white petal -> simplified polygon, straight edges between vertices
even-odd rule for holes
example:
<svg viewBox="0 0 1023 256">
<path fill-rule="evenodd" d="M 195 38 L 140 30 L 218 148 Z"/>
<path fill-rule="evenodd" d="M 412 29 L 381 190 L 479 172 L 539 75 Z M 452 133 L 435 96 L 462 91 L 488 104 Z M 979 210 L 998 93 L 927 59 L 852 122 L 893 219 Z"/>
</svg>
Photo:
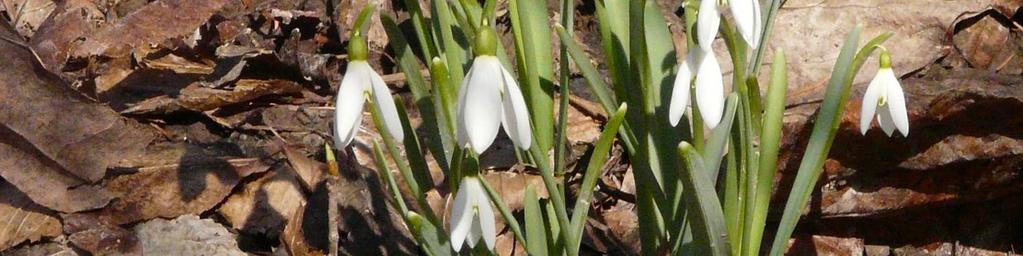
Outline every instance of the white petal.
<svg viewBox="0 0 1023 256">
<path fill-rule="evenodd" d="M 714 52 L 704 52 L 697 70 L 695 85 L 696 102 L 705 125 L 709 128 L 714 128 L 720 122 L 724 108 L 724 91 L 722 74 Z"/>
<path fill-rule="evenodd" d="M 501 66 L 502 75 L 504 88 L 503 87 L 502 102 L 503 109 L 502 118 L 502 123 L 505 131 L 514 143 L 524 150 L 528 150 L 531 145 L 531 130 L 528 110 L 523 96 L 518 85 L 511 74 Z"/>
<path fill-rule="evenodd" d="M 754 31 L 751 44 L 750 42 L 750 48 L 755 49 L 757 48 L 760 42 L 763 31 L 763 20 L 761 11 L 760 0 L 752 0 L 753 7 L 754 13 Z"/>
<path fill-rule="evenodd" d="M 890 104 L 880 105 L 880 108 L 878 109 L 877 118 L 878 122 L 884 132 L 890 137 L 895 130 L 895 126 L 892 120 L 891 113 L 889 109 Z"/>
<path fill-rule="evenodd" d="M 470 81 L 475 72 L 476 66 L 475 62 L 470 68 L 463 80 L 459 88 L 456 109 L 456 138 L 459 147 L 467 147 L 470 145 L 465 125 L 462 122 L 464 114 L 465 97 L 468 85 L 468 81 Z"/>
<path fill-rule="evenodd" d="M 690 87 L 692 79 L 692 68 L 691 70 L 693 56 L 700 54 L 699 53 L 692 53 L 679 65 L 673 86 L 673 90 L 669 107 L 669 122 L 674 127 L 678 124 L 685 112 L 690 100 Z"/>
<path fill-rule="evenodd" d="M 475 198 L 472 194 L 471 184 L 474 178 L 470 177 L 465 177 L 461 182 L 459 188 L 452 205 L 451 211 L 451 217 L 449 220 L 450 240 L 452 247 L 456 252 L 460 250 L 464 241 L 466 241 L 467 236 L 470 231 L 472 225 L 474 210 L 473 206 Z"/>
<path fill-rule="evenodd" d="M 712 51 L 712 43 L 717 34 L 720 23 L 720 15 L 717 4 L 717 0 L 702 0 L 699 9 L 696 26 L 697 28 L 697 41 L 701 49 L 705 51 Z"/>
<path fill-rule="evenodd" d="M 485 56 L 476 58 L 473 65 L 480 65 L 473 68 L 471 79 L 466 86 L 465 99 L 462 109 L 462 117 L 460 121 L 465 127 L 465 132 L 474 151 L 479 155 L 490 146 L 496 137 L 500 128 L 501 118 L 500 91 L 501 67 L 496 57 Z"/>
<path fill-rule="evenodd" d="M 335 103 L 335 147 L 342 149 L 346 147 L 354 138 L 359 126 L 365 101 L 364 92 L 371 80 L 365 72 L 360 72 L 359 62 L 353 62 L 349 64 L 341 83 Z"/>
<path fill-rule="evenodd" d="M 905 98 L 902 88 L 897 78 L 889 68 L 889 70 L 883 79 L 888 84 L 884 87 L 887 89 L 887 104 L 891 119 L 896 127 L 904 136 L 908 136 L 909 130 L 909 124 Z"/>
<path fill-rule="evenodd" d="M 496 240 L 496 235 L 495 216 L 491 204 L 491 202 L 486 192 L 481 187 L 480 191 L 477 195 L 478 206 L 477 219 L 477 225 L 479 225 L 482 237 L 489 249 L 494 251 Z"/>
<path fill-rule="evenodd" d="M 861 134 L 865 134 L 867 130 L 869 130 L 871 123 L 875 116 L 876 110 L 881 94 L 886 90 L 882 87 L 886 85 L 880 81 L 881 73 L 882 70 L 878 72 L 868 86 L 861 102 L 860 125 Z"/>
<path fill-rule="evenodd" d="M 381 111 L 384 126 L 395 140 L 399 142 L 403 141 L 404 135 L 403 128 L 393 99 L 389 89 L 386 84 L 377 72 L 372 69 L 373 68 L 366 64 L 365 68 L 371 79 L 372 83 L 372 94 L 374 97 L 374 102 Z"/>
<path fill-rule="evenodd" d="M 729 4 L 735 24 L 742 37 L 752 48 L 756 47 L 755 43 L 756 21 L 756 17 L 754 5 L 758 0 L 734 0 L 729 2 Z"/>
</svg>

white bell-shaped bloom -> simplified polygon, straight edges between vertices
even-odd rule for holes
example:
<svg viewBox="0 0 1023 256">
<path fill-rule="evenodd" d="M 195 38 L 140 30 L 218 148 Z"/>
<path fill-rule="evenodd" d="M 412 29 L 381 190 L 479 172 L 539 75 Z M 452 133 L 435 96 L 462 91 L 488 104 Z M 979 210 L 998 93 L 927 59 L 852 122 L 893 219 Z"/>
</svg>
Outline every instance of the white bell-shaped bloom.
<svg viewBox="0 0 1023 256">
<path fill-rule="evenodd" d="M 339 89 L 335 106 L 335 128 L 334 133 L 335 145 L 340 149 L 346 147 L 354 139 L 361 124 L 362 114 L 367 95 L 373 96 L 372 102 L 381 110 L 383 124 L 392 137 L 399 141 L 403 140 L 404 133 L 394 101 L 387 86 L 379 74 L 374 71 L 366 60 L 354 60 L 349 63 Z"/>
<path fill-rule="evenodd" d="M 460 146 L 472 148 L 478 155 L 484 152 L 493 142 L 502 126 L 514 144 L 524 150 L 528 149 L 531 144 L 531 135 L 529 115 L 524 98 L 516 82 L 512 76 L 502 65 L 496 56 L 489 55 L 480 55 L 475 58 L 460 87 L 457 106 L 457 139 Z"/>
<path fill-rule="evenodd" d="M 493 250 L 495 246 L 496 238 L 496 232 L 494 215 L 490 200 L 477 177 L 473 176 L 463 177 L 453 203 L 450 219 L 450 240 L 452 247 L 456 252 L 461 250 L 463 242 L 473 248 L 482 237 L 488 249 Z"/>
<path fill-rule="evenodd" d="M 706 51 L 713 51 L 712 44 L 714 39 L 717 35 L 720 23 L 720 12 L 718 8 L 717 0 L 702 0 L 698 11 L 696 24 L 697 30 L 697 42 L 700 48 Z"/>
<path fill-rule="evenodd" d="M 731 0 L 729 3 L 730 8 L 738 30 L 751 49 L 756 49 L 758 46 L 760 34 L 762 31 L 762 20 L 759 0 Z"/>
<path fill-rule="evenodd" d="M 695 70 L 695 65 L 697 61 L 693 58 L 698 54 L 691 54 L 679 65 L 673 86 L 673 89 L 669 106 L 669 121 L 672 126 L 677 126 L 685 112 L 689 104 L 690 98 L 690 88 L 693 77 L 693 70 Z"/>
<path fill-rule="evenodd" d="M 909 124 L 905 98 L 902 88 L 895 74 L 891 68 L 891 62 L 887 50 L 882 50 L 881 57 L 881 67 L 869 85 L 863 97 L 860 119 L 860 130 L 863 135 L 870 127 L 872 120 L 876 118 L 883 131 L 890 137 L 897 128 L 904 136 L 908 136 L 909 130 Z"/>
<path fill-rule="evenodd" d="M 720 66 L 713 51 L 696 51 L 701 56 L 697 56 L 698 61 L 695 79 L 695 100 L 704 123 L 709 128 L 713 129 L 721 120 L 723 113 L 725 104 L 724 99 L 723 77 Z"/>
</svg>

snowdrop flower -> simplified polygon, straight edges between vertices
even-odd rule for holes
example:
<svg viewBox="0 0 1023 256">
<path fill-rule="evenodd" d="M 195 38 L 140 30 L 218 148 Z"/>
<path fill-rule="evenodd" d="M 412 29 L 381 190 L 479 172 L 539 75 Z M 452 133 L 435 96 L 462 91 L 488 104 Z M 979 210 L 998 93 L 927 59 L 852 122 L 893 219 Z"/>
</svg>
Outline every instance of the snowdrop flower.
<svg viewBox="0 0 1023 256">
<path fill-rule="evenodd" d="M 751 49 L 755 49 L 758 46 L 760 33 L 762 32 L 762 20 L 759 0 L 732 0 L 729 5 L 738 30 Z"/>
<path fill-rule="evenodd" d="M 515 145 L 525 150 L 531 146 L 531 134 L 528 111 L 522 94 L 516 82 L 512 76 L 502 65 L 496 56 L 496 32 L 488 26 L 484 26 L 479 31 L 476 38 L 476 56 L 459 89 L 457 108 L 457 139 L 460 146 L 472 148 L 478 155 L 484 152 L 493 142 L 502 126 Z"/>
<path fill-rule="evenodd" d="M 474 248 L 478 241 L 482 238 L 490 250 L 494 249 L 496 238 L 496 233 L 494 215 L 490 201 L 478 178 L 474 176 L 467 176 L 462 179 L 456 196 L 453 203 L 450 221 L 450 241 L 453 249 L 457 252 L 461 249 L 463 242 Z"/>
<path fill-rule="evenodd" d="M 897 128 L 904 136 L 908 136 L 909 130 L 908 116 L 906 106 L 904 94 L 898 79 L 891 68 L 891 59 L 888 51 L 882 48 L 880 55 L 880 68 L 868 87 L 863 97 L 860 119 L 860 130 L 863 135 L 869 128 L 876 111 L 876 118 L 883 131 L 890 137 Z"/>
<path fill-rule="evenodd" d="M 404 133 L 394 101 L 388 88 L 379 74 L 374 71 L 367 61 L 368 51 L 365 39 L 358 35 L 354 35 L 350 41 L 349 46 L 349 57 L 350 61 L 340 85 L 335 106 L 335 126 L 334 134 L 335 146 L 340 149 L 351 143 L 360 127 L 364 105 L 367 97 L 373 96 L 372 102 L 380 109 L 385 129 L 397 140 L 402 142 Z"/>
<path fill-rule="evenodd" d="M 698 50 L 690 53 L 679 67 L 676 75 L 671 99 L 669 105 L 669 123 L 676 127 L 690 102 L 690 84 L 694 78 L 693 70 L 695 69 L 695 91 L 696 97 L 695 101 L 705 125 L 712 129 L 720 122 L 724 109 L 724 95 L 723 80 L 719 64 L 713 51 L 706 51 Z"/>
</svg>

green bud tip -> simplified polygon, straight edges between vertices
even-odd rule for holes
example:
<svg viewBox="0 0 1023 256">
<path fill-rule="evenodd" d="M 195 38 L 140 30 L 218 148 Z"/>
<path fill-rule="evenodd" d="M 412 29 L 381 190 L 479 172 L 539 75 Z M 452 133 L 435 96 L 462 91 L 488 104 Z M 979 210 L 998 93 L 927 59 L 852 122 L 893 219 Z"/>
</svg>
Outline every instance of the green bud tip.
<svg viewBox="0 0 1023 256">
<path fill-rule="evenodd" d="M 369 50 L 365 38 L 357 34 L 350 38 L 349 42 L 348 51 L 349 60 L 352 61 L 367 60 Z"/>
<path fill-rule="evenodd" d="M 880 62 L 880 68 L 885 69 L 890 69 L 891 67 L 891 59 L 890 54 L 888 50 L 884 48 L 883 47 L 880 53 L 879 64 Z"/>
<path fill-rule="evenodd" d="M 496 56 L 497 44 L 497 35 L 493 28 L 489 26 L 482 26 L 477 32 L 475 40 L 476 56 L 482 56 L 486 55 L 491 56 Z"/>
</svg>

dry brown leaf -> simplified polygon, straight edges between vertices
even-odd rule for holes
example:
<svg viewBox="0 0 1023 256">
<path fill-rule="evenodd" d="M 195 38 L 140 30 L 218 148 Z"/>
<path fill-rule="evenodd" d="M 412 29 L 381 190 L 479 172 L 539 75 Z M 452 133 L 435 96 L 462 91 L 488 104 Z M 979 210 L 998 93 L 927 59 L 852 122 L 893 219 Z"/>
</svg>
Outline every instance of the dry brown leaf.
<svg viewBox="0 0 1023 256">
<path fill-rule="evenodd" d="M 419 250 L 414 243 L 401 215 L 388 202 L 390 198 L 381 180 L 375 171 L 359 166 L 352 170 L 342 166 L 341 176 L 330 194 L 336 201 L 339 212 L 340 221 L 338 227 L 341 233 L 339 242 L 341 254 L 360 255 L 410 255 Z M 325 199 L 309 199 L 313 202 L 325 201 Z"/>
<path fill-rule="evenodd" d="M 307 241 L 304 229 L 305 228 L 304 224 L 306 208 L 306 204 L 302 203 L 292 214 L 280 238 L 281 244 L 287 251 L 290 256 L 320 256 L 325 254 L 323 252 L 312 247 Z"/>
<path fill-rule="evenodd" d="M 193 83 L 182 89 L 176 97 L 166 96 L 159 96 L 145 100 L 123 111 L 124 114 L 147 115 L 164 114 L 182 111 L 195 111 L 200 112 L 212 110 L 228 105 L 251 101 L 264 96 L 290 94 L 297 93 L 302 90 L 302 86 L 292 81 L 284 80 L 261 80 L 241 79 L 236 82 L 233 90 L 226 90 L 202 87 L 199 83 Z"/>
<path fill-rule="evenodd" d="M 59 74 L 70 54 L 74 43 L 82 37 L 92 32 L 95 28 L 97 22 L 106 18 L 96 5 L 95 1 L 83 0 L 68 0 L 59 2 L 52 15 L 40 26 L 31 39 L 29 44 L 40 59 L 44 67 L 54 73 Z"/>
<path fill-rule="evenodd" d="M 483 176 L 493 188 L 503 199 L 510 210 L 514 211 L 521 210 L 523 206 L 523 202 L 527 185 L 532 184 L 533 187 L 536 188 L 537 196 L 541 198 L 547 198 L 548 194 L 543 184 L 541 176 L 532 174 L 509 172 L 489 172 Z"/>
<path fill-rule="evenodd" d="M 64 232 L 69 233 L 68 240 L 78 248 L 80 248 L 94 255 L 143 255 L 137 238 L 134 233 L 108 221 L 98 219 L 94 216 L 79 214 L 69 214 L 63 216 L 64 224 Z"/>
<path fill-rule="evenodd" d="M 137 173 L 115 177 L 106 184 L 106 188 L 120 198 L 109 206 L 95 212 L 85 213 L 116 224 L 123 224 L 160 217 L 171 218 L 186 214 L 198 214 L 208 210 L 225 199 L 241 179 L 251 174 L 265 171 L 269 168 L 260 158 L 221 158 L 208 156 L 202 151 L 197 150 L 184 155 L 179 163 L 141 168 Z"/>
<path fill-rule="evenodd" d="M 307 202 L 303 193 L 298 180 L 290 166 L 280 163 L 272 172 L 252 182 L 247 183 L 242 190 L 230 196 L 220 207 L 218 211 L 231 225 L 234 229 L 253 234 L 263 234 L 273 237 L 278 236 L 289 220 L 293 218 L 292 213 Z"/>
<path fill-rule="evenodd" d="M 0 179 L 0 251 L 3 251 L 24 241 L 36 242 L 45 237 L 55 237 L 61 235 L 61 227 L 60 220 L 55 217 L 53 212 L 32 202 L 25 194 L 18 190 L 12 185 Z"/>
<path fill-rule="evenodd" d="M 73 212 L 101 207 L 111 198 L 101 190 L 81 185 L 98 180 L 104 176 L 108 166 L 123 159 L 138 156 L 155 137 L 155 133 L 150 129 L 132 120 L 125 119 L 101 104 L 95 103 L 68 88 L 62 81 L 38 68 L 35 58 L 27 49 L 7 41 L 0 41 L 0 68 L 0 110 L 0 126 L 0 150 L 5 156 L 0 164 L 0 175 L 24 192 L 38 204 L 63 212 Z M 0 29 L 0 37 L 16 38 L 11 30 Z"/>
<path fill-rule="evenodd" d="M 56 7 L 56 3 L 52 0 L 4 0 L 0 3 L 5 8 L 9 18 L 13 21 L 16 21 L 15 27 L 20 34 L 26 38 L 30 38 L 44 21 Z"/>
<path fill-rule="evenodd" d="M 148 43 L 159 43 L 167 39 L 191 34 L 213 14 L 230 1 L 224 0 L 194 1 L 179 0 L 159 0 L 150 3 L 115 23 L 102 28 L 88 38 L 77 47 L 71 56 L 90 56 L 103 54 L 109 50 L 118 48 L 126 45 L 130 47 L 143 46 Z"/>
<path fill-rule="evenodd" d="M 326 164 L 314 160 L 307 157 L 296 149 L 290 146 L 284 146 L 284 151 L 291 168 L 298 176 L 299 180 L 306 191 L 313 191 L 318 184 L 323 180 L 327 170 Z"/>
</svg>

